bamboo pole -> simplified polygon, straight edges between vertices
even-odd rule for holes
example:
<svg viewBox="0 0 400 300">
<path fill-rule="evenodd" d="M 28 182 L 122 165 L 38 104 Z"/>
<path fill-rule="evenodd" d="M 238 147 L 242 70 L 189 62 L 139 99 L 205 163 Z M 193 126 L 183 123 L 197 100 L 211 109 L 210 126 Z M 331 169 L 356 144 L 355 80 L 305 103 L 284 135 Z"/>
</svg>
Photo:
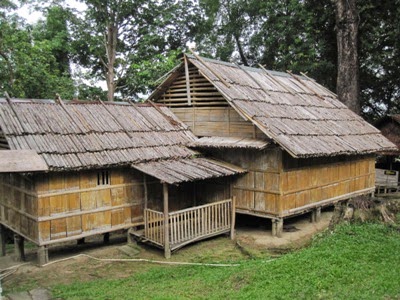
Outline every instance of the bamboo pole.
<svg viewBox="0 0 400 300">
<path fill-rule="evenodd" d="M 171 256 L 171 252 L 169 240 L 169 221 L 168 202 L 168 185 L 167 183 L 163 183 L 163 194 L 164 222 L 164 252 L 165 258 L 169 259 Z"/>
</svg>

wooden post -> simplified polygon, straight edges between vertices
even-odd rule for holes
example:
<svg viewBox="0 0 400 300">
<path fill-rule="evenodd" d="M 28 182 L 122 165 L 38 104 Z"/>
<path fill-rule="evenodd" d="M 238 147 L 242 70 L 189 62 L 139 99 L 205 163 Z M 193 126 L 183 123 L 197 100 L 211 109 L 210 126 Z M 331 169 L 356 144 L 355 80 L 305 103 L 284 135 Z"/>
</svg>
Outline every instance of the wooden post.
<svg viewBox="0 0 400 300">
<path fill-rule="evenodd" d="M 5 226 L 0 224 L 0 234 L 1 252 L 1 256 L 5 256 L 6 254 L 6 242 L 7 236 L 6 234 L 7 230 Z"/>
<path fill-rule="evenodd" d="M 231 239 L 234 240 L 235 238 L 235 228 L 236 210 L 236 196 L 233 196 L 232 199 L 232 204 L 231 221 Z"/>
<path fill-rule="evenodd" d="M 103 240 L 104 244 L 109 244 L 110 238 L 110 233 L 108 232 L 106 233 L 104 233 L 103 238 Z"/>
<path fill-rule="evenodd" d="M 145 173 L 143 176 L 144 192 L 144 209 L 147 209 L 148 207 L 148 193 L 147 178 Z"/>
<path fill-rule="evenodd" d="M 280 218 L 272 220 L 272 236 L 281 237 L 282 237 L 283 229 L 283 218 Z"/>
<path fill-rule="evenodd" d="M 24 238 L 18 234 L 14 234 L 14 248 L 15 260 L 18 261 L 25 261 L 24 244 Z"/>
<path fill-rule="evenodd" d="M 320 221 L 321 217 L 321 207 L 320 207 L 313 209 L 311 212 L 310 220 L 312 223 L 316 223 Z"/>
<path fill-rule="evenodd" d="M 317 207 L 319 208 L 316 208 L 316 222 L 320 222 L 321 218 L 321 207 Z"/>
<path fill-rule="evenodd" d="M 48 263 L 49 261 L 48 251 L 48 247 L 46 246 L 39 246 L 37 253 L 38 265 L 41 266 L 42 266 Z"/>
<path fill-rule="evenodd" d="M 171 256 L 171 252 L 169 240 L 169 220 L 168 201 L 168 187 L 167 183 L 163 183 L 163 199 L 164 219 L 164 252 L 165 258 L 169 259 Z"/>
</svg>

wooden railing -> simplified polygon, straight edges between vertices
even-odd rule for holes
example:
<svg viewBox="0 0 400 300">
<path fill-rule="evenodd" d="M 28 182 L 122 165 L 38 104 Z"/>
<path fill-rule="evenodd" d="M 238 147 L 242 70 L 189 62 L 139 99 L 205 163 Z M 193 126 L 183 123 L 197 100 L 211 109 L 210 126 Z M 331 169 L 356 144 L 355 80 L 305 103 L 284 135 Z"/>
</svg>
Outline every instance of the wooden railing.
<svg viewBox="0 0 400 300">
<path fill-rule="evenodd" d="M 234 205 L 232 199 L 221 201 L 182 210 L 169 213 L 169 243 L 172 250 L 176 249 L 191 242 L 233 230 L 233 224 L 232 220 L 234 215 Z M 164 226 L 164 217 L 163 213 L 148 209 L 145 209 L 145 238 L 150 241 L 161 246 L 165 246 L 163 224 Z"/>
<path fill-rule="evenodd" d="M 145 209 L 144 211 L 145 233 L 145 238 L 154 243 L 158 245 L 163 246 L 164 244 L 164 233 L 163 229 L 164 223 L 164 214 L 161 212 L 156 211 L 149 209 Z"/>
</svg>

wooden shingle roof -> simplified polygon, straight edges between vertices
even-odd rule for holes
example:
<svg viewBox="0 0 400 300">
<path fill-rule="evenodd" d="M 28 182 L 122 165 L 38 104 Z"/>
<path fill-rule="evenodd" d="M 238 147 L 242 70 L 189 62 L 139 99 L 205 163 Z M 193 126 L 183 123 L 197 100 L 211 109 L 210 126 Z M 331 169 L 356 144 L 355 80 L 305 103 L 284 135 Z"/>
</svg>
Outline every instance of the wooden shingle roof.
<svg viewBox="0 0 400 300">
<path fill-rule="evenodd" d="M 271 139 L 294 157 L 309 157 L 364 154 L 392 150 L 396 147 L 375 128 L 349 109 L 337 99 L 336 95 L 309 78 L 282 72 L 268 71 L 264 69 L 252 68 L 186 54 L 186 59 L 197 68 L 199 73 L 212 83 L 230 105 L 244 118 L 250 121 Z M 172 73 L 148 99 L 155 99 L 162 94 L 176 74 Z"/>
</svg>

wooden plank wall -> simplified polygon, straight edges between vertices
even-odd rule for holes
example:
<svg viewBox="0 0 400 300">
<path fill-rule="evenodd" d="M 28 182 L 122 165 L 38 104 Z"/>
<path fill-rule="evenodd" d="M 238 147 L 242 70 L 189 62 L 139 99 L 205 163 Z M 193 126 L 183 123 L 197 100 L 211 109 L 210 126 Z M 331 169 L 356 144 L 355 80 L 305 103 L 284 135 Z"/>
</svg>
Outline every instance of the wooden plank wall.
<svg viewBox="0 0 400 300">
<path fill-rule="evenodd" d="M 144 200 L 143 173 L 127 169 L 109 170 L 109 184 L 99 184 L 98 171 L 85 171 L 77 173 L 52 173 L 42 174 L 35 177 L 37 194 L 39 238 L 39 244 L 50 243 L 54 241 L 74 239 L 84 236 L 126 228 L 143 222 L 143 206 Z"/>
<path fill-rule="evenodd" d="M 374 157 L 364 157 L 346 161 L 308 167 L 303 167 L 284 171 L 282 178 L 282 209 L 284 214 L 288 210 L 302 207 L 306 205 L 352 193 L 369 188 L 374 188 L 375 184 L 375 161 Z"/>
<path fill-rule="evenodd" d="M 34 187 L 33 176 L 24 176 L 17 173 L 2 173 L 0 176 L 0 223 L 19 233 L 33 241 L 38 241 L 37 212 L 38 209 L 37 204 L 37 199 Z"/>
<path fill-rule="evenodd" d="M 248 173 L 234 177 L 232 184 L 232 196 L 236 196 L 236 207 L 238 211 L 246 211 L 262 215 L 275 214 L 278 208 L 280 191 L 281 151 L 278 147 L 261 151 L 252 149 L 232 149 L 220 150 L 212 152 L 213 156 L 239 166 L 248 170 Z"/>
</svg>

